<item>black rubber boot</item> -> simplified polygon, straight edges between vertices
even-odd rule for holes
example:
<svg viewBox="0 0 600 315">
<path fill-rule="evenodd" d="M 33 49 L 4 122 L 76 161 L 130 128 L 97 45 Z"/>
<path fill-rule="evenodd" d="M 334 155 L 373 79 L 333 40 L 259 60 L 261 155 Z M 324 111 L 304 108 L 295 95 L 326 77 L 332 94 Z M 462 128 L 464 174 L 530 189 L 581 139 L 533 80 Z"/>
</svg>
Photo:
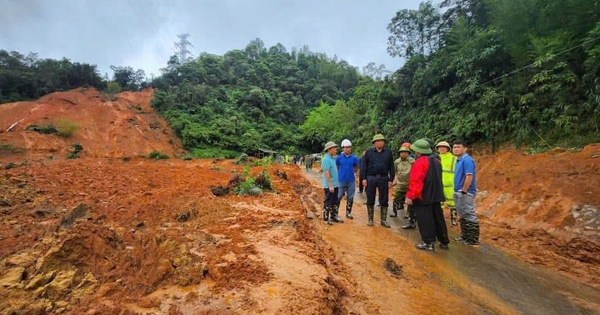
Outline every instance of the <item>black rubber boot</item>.
<svg viewBox="0 0 600 315">
<path fill-rule="evenodd" d="M 323 212 L 323 221 L 327 221 L 328 219 L 328 215 L 329 217 L 328 211 L 326 207 L 324 207 Z"/>
<path fill-rule="evenodd" d="M 386 206 L 382 206 L 380 207 L 381 213 L 381 225 L 387 228 L 389 228 L 391 227 L 389 223 L 387 223 L 387 217 L 388 207 Z"/>
<path fill-rule="evenodd" d="M 454 226 L 458 225 L 457 218 L 457 212 L 456 208 L 450 208 L 451 225 Z"/>
<path fill-rule="evenodd" d="M 460 228 L 460 236 L 454 238 L 455 241 L 460 242 L 466 241 L 466 233 L 468 229 L 468 224 L 464 219 L 460 218 L 459 220 Z"/>
<path fill-rule="evenodd" d="M 374 206 L 372 205 L 367 205 L 368 215 L 368 226 L 373 226 L 374 224 L 373 220 L 374 214 Z"/>
<path fill-rule="evenodd" d="M 397 217 L 398 215 L 398 203 L 397 201 L 393 201 L 392 211 L 393 213 L 389 216 L 392 217 Z"/>
<path fill-rule="evenodd" d="M 478 245 L 479 243 L 479 236 L 480 232 L 479 223 L 477 222 L 468 222 L 468 226 L 469 226 L 468 230 L 468 234 L 466 240 L 469 245 Z"/>
<path fill-rule="evenodd" d="M 331 219 L 332 214 L 332 210 L 333 206 L 327 206 L 325 209 L 326 221 L 327 225 L 332 225 L 333 223 L 333 221 Z"/>
<path fill-rule="evenodd" d="M 343 223 L 343 220 L 338 217 L 338 214 L 339 208 L 336 204 L 335 206 L 332 206 L 332 211 L 330 215 L 330 220 L 336 223 Z"/>
<path fill-rule="evenodd" d="M 347 218 L 352 220 L 353 218 L 352 214 L 350 213 L 352 212 L 353 200 L 347 200 L 346 209 L 346 216 Z"/>
</svg>

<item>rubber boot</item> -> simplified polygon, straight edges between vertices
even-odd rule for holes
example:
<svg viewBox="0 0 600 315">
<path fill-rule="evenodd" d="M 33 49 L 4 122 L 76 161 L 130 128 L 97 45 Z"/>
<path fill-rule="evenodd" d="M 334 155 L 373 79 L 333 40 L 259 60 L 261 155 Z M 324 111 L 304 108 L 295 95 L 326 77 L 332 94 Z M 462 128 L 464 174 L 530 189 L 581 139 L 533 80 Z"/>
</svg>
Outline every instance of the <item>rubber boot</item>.
<svg viewBox="0 0 600 315">
<path fill-rule="evenodd" d="M 332 225 L 333 223 L 333 221 L 331 219 L 333 210 L 333 206 L 328 206 L 325 208 L 326 218 L 327 216 L 326 221 L 327 225 Z"/>
<path fill-rule="evenodd" d="M 381 213 L 381 225 L 387 228 L 389 228 L 391 227 L 389 223 L 387 223 L 387 217 L 388 207 L 386 206 L 382 206 L 380 207 Z"/>
<path fill-rule="evenodd" d="M 327 207 L 324 207 L 323 210 L 323 221 L 328 221 L 328 216 L 329 216 L 328 212 Z"/>
<path fill-rule="evenodd" d="M 398 203 L 397 201 L 393 201 L 392 211 L 393 213 L 389 216 L 392 217 L 397 217 L 398 215 Z"/>
<path fill-rule="evenodd" d="M 373 226 L 374 224 L 373 220 L 374 214 L 374 206 L 372 205 L 367 205 L 368 215 L 368 226 Z"/>
<path fill-rule="evenodd" d="M 403 229 L 415 229 L 416 227 L 416 215 L 412 206 L 408 206 L 407 209 L 407 215 L 404 217 L 409 219 L 410 220 L 406 224 L 401 227 Z"/>
<path fill-rule="evenodd" d="M 480 232 L 479 223 L 477 222 L 468 222 L 468 233 L 466 236 L 466 240 L 469 245 L 478 245 L 479 243 L 479 236 Z"/>
<path fill-rule="evenodd" d="M 346 216 L 347 218 L 352 220 L 353 218 L 352 214 L 351 213 L 353 204 L 353 200 L 347 200 L 346 209 Z"/>
<path fill-rule="evenodd" d="M 332 211 L 330 215 L 330 220 L 336 223 L 343 223 L 343 219 L 342 221 L 338 216 L 339 206 L 335 205 L 333 206 L 332 207 Z"/>
<path fill-rule="evenodd" d="M 454 226 L 458 225 L 457 218 L 457 212 L 456 208 L 450 208 L 451 225 Z"/>
<path fill-rule="evenodd" d="M 454 240 L 458 242 L 462 242 L 466 240 L 466 232 L 468 229 L 468 221 L 467 223 L 464 219 L 460 218 L 459 220 L 460 228 L 460 236 L 456 237 Z"/>
</svg>

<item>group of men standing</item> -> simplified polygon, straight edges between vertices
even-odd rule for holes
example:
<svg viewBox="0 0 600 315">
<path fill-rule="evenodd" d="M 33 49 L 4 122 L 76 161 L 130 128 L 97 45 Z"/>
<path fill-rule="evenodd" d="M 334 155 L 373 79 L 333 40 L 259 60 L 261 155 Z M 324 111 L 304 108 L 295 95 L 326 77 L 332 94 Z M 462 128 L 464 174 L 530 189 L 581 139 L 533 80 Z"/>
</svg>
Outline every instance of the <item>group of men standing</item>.
<svg viewBox="0 0 600 315">
<path fill-rule="evenodd" d="M 373 147 L 365 151 L 360 159 L 351 153 L 352 144 L 347 138 L 342 141 L 342 153 L 336 157 L 337 144 L 329 141 L 324 148 L 325 154 L 321 163 L 322 177 L 325 195 L 325 205 L 322 219 L 329 224 L 344 222 L 338 216 L 340 201 L 346 194 L 346 217 L 353 220 L 352 211 L 355 189 L 355 172 L 360 170 L 359 186 L 365 189 L 367 199 L 366 204 L 369 227 L 374 225 L 375 199 L 379 194 L 380 224 L 387 228 L 391 228 L 387 220 L 389 201 L 389 190 L 395 185 L 395 194 L 390 217 L 397 217 L 399 211 L 407 206 L 406 217 L 409 222 L 401 227 L 405 230 L 418 227 L 423 241 L 415 246 L 419 249 L 433 251 L 437 240 L 441 249 L 450 249 L 447 228 L 443 215 L 442 204 L 446 204 L 450 210 L 452 226 L 460 224 L 460 237 L 454 238 L 456 242 L 467 245 L 479 245 L 479 225 L 474 206 L 474 200 L 476 192 L 476 182 L 475 161 L 468 155 L 466 141 L 456 140 L 452 146 L 446 141 L 439 142 L 435 147 L 432 140 L 425 138 L 417 140 L 413 144 L 403 143 L 399 150 L 399 157 L 394 160 L 392 151 L 385 146 L 384 135 L 378 134 L 373 137 Z"/>
</svg>

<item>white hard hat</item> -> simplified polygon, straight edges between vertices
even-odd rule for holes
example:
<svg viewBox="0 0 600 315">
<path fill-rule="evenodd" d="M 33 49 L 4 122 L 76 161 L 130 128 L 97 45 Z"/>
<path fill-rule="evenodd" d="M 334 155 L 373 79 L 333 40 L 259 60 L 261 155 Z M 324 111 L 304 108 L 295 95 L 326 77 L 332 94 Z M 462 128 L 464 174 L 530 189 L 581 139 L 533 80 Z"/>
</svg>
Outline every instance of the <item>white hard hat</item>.
<svg viewBox="0 0 600 315">
<path fill-rule="evenodd" d="M 341 147 L 351 147 L 352 145 L 353 144 L 349 141 L 351 140 L 345 139 L 344 139 L 341 144 Z"/>
</svg>

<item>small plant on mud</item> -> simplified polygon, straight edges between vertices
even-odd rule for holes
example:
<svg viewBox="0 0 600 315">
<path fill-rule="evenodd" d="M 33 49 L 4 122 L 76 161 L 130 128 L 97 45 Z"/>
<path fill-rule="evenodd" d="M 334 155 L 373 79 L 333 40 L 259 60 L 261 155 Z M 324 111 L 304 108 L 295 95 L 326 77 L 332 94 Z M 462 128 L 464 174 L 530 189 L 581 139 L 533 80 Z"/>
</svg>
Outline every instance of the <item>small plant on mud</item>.
<svg viewBox="0 0 600 315">
<path fill-rule="evenodd" d="M 269 166 L 273 164 L 274 160 L 273 161 L 273 156 L 266 156 L 261 159 L 253 161 L 252 164 L 254 166 Z"/>
<path fill-rule="evenodd" d="M 25 149 L 23 148 L 17 147 L 13 145 L 9 144 L 1 144 L 0 147 L 0 154 L 1 152 L 14 153 L 21 153 L 25 152 Z"/>
<path fill-rule="evenodd" d="M 31 125 L 27 127 L 24 129 L 37 132 L 41 134 L 55 134 L 58 132 L 55 126 L 53 125 L 45 125 L 41 126 L 35 125 Z"/>
<path fill-rule="evenodd" d="M 255 178 L 250 175 L 250 167 L 246 166 L 242 175 L 241 178 L 243 178 L 234 188 L 235 193 L 239 195 L 259 195 L 263 193 L 263 191 L 272 191 L 273 189 L 271 178 L 265 169 Z"/>
<path fill-rule="evenodd" d="M 261 173 L 256 177 L 255 182 L 256 186 L 264 190 L 268 190 L 269 191 L 273 190 L 272 181 L 270 176 L 266 170 L 267 169 L 263 169 Z"/>
<path fill-rule="evenodd" d="M 73 146 L 73 151 L 70 152 L 67 157 L 69 159 L 75 159 L 79 157 L 79 154 L 83 149 L 82 145 L 78 143 L 75 143 L 71 146 Z"/>
<path fill-rule="evenodd" d="M 185 155 L 180 158 L 183 160 L 193 160 L 194 157 L 192 155 L 188 154 Z"/>
<path fill-rule="evenodd" d="M 165 154 L 155 150 L 156 151 L 152 151 L 149 155 L 148 153 L 148 157 L 149 159 L 160 160 L 165 159 L 169 159 L 169 156 Z"/>
<path fill-rule="evenodd" d="M 75 131 L 79 129 L 79 126 L 75 123 L 69 120 L 65 119 L 58 119 L 56 123 L 56 134 L 59 136 L 67 138 L 71 136 Z"/>
</svg>

